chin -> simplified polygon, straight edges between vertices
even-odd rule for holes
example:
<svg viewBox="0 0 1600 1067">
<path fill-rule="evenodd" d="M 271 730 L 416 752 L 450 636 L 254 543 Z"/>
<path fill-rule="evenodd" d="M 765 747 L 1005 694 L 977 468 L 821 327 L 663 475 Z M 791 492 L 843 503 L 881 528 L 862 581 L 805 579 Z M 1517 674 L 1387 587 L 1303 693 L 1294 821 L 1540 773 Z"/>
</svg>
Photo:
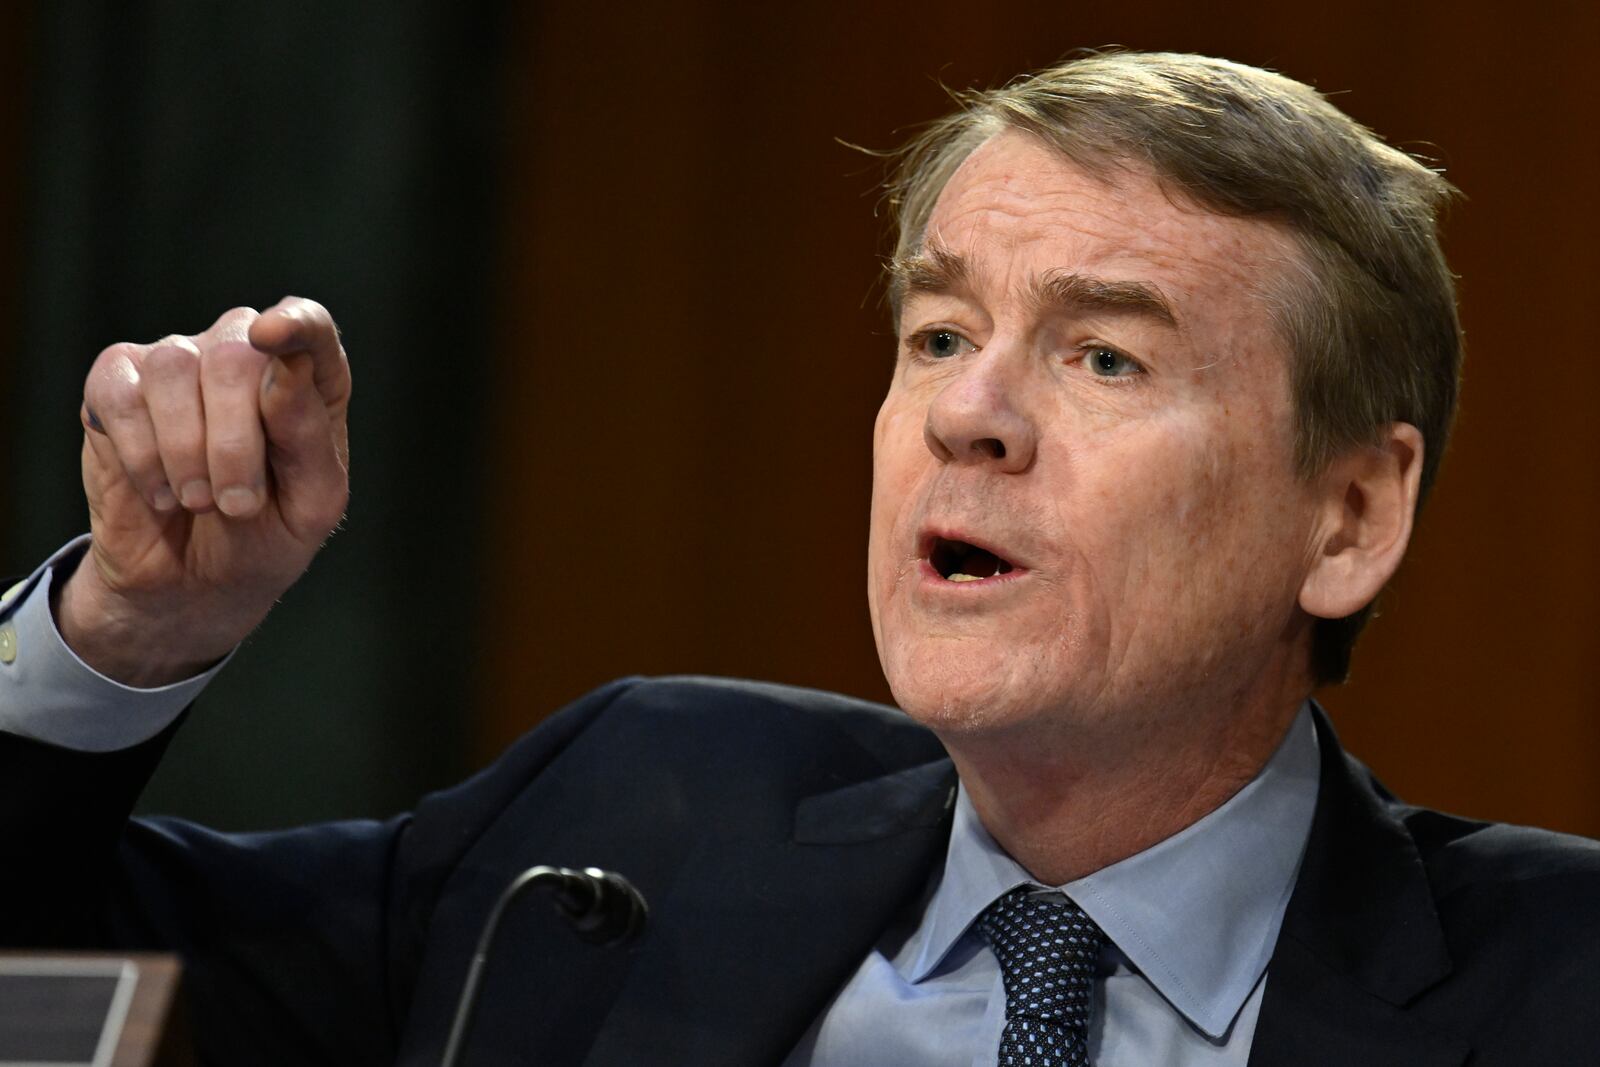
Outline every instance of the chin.
<svg viewBox="0 0 1600 1067">
<path fill-rule="evenodd" d="M 898 706 L 916 721 L 943 737 L 1007 731 L 1026 725 L 1049 709 L 1056 684 L 1047 684 L 1036 658 L 1028 655 L 1029 649 L 1017 649 L 1015 655 L 984 655 L 982 651 L 961 647 L 967 643 L 936 641 L 890 650 L 884 657 L 885 674 Z"/>
</svg>

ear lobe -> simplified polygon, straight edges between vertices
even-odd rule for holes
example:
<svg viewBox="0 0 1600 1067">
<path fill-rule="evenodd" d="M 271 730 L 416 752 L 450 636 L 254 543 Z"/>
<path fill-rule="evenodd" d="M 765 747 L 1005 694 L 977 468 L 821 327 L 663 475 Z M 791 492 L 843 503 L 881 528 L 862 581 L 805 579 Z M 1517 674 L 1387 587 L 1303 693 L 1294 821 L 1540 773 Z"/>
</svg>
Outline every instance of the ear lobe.
<svg viewBox="0 0 1600 1067">
<path fill-rule="evenodd" d="M 1311 616 L 1333 619 L 1353 614 L 1374 600 L 1398 567 L 1409 543 L 1419 495 L 1424 445 L 1421 433 L 1409 423 L 1390 423 L 1378 444 L 1354 447 L 1332 461 L 1319 480 L 1322 487 L 1322 516 L 1317 540 L 1312 546 L 1311 564 L 1300 591 L 1299 604 Z"/>
</svg>

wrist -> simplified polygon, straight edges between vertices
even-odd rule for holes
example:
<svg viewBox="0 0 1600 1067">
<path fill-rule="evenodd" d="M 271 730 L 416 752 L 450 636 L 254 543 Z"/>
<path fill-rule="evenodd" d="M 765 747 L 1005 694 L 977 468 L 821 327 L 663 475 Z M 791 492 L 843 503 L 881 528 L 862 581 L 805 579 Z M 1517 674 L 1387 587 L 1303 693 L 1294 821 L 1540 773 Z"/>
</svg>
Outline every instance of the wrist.
<svg viewBox="0 0 1600 1067">
<path fill-rule="evenodd" d="M 165 610 L 150 605 L 140 606 L 109 587 L 99 575 L 91 551 L 70 575 L 57 575 L 50 589 L 50 605 L 55 626 L 64 643 L 83 663 L 101 675 L 130 688 L 152 689 L 196 677 L 225 656 L 232 646 L 215 650 L 202 646 L 173 623 L 188 614 L 180 608 Z"/>
</svg>

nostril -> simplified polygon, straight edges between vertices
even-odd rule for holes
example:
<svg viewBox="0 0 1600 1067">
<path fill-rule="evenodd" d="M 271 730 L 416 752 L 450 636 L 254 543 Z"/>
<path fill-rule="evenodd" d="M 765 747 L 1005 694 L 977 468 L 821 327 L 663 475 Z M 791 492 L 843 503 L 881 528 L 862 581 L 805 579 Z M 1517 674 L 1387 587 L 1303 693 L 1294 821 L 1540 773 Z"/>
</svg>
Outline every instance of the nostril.
<svg viewBox="0 0 1600 1067">
<path fill-rule="evenodd" d="M 982 438 L 973 442 L 973 449 L 991 459 L 1004 459 L 1006 455 L 1006 449 L 1003 442 L 995 438 Z"/>
<path fill-rule="evenodd" d="M 950 462 L 955 458 L 954 454 L 934 430 L 930 421 L 924 424 L 924 442 L 932 454 L 942 462 Z"/>
</svg>

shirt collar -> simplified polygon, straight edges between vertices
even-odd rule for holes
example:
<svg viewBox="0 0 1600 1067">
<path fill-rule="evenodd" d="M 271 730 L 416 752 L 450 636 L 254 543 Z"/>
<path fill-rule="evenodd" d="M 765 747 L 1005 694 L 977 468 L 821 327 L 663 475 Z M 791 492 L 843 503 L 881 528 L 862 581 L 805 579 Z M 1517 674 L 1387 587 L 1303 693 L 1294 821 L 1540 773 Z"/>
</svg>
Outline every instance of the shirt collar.
<svg viewBox="0 0 1600 1067">
<path fill-rule="evenodd" d="M 1319 781 L 1317 742 L 1309 705 L 1304 705 L 1264 769 L 1228 801 L 1189 827 L 1141 852 L 1059 888 L 1095 921 L 1114 945 L 1189 1022 L 1214 1039 L 1224 1035 L 1265 970 L 1275 944 L 1311 824 Z M 989 903 L 1015 886 L 1038 883 L 994 841 L 980 823 L 963 786 L 959 792 L 945 868 L 920 923 L 894 960 L 904 979 L 915 984 L 931 976 Z"/>
</svg>

